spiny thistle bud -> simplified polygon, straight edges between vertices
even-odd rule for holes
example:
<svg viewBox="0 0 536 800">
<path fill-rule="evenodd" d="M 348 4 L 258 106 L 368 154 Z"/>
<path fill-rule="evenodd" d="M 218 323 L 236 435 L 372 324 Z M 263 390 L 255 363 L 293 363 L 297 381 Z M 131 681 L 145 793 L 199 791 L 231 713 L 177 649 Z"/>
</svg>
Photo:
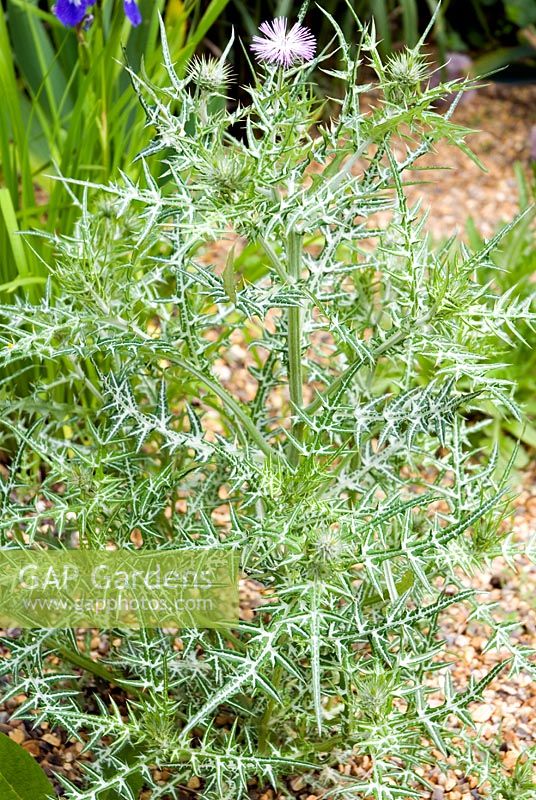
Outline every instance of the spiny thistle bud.
<svg viewBox="0 0 536 800">
<path fill-rule="evenodd" d="M 316 547 L 319 560 L 323 562 L 331 562 L 336 561 L 345 550 L 345 543 L 341 538 L 338 529 L 332 528 L 321 531 L 316 542 Z"/>
<path fill-rule="evenodd" d="M 242 157 L 240 153 L 236 152 L 232 154 L 216 153 L 208 160 L 198 165 L 198 181 L 204 187 L 205 196 L 218 206 L 222 203 L 233 203 L 237 204 L 246 199 L 255 191 L 255 187 L 252 174 L 251 164 Z"/>
<path fill-rule="evenodd" d="M 311 565 L 315 576 L 329 575 L 341 568 L 349 551 L 349 546 L 338 523 L 327 524 L 327 518 L 308 536 L 309 542 L 306 550 L 307 562 L 307 573 Z M 328 513 L 328 509 L 321 505 L 318 510 L 320 517 Z"/>
<path fill-rule="evenodd" d="M 393 700 L 397 685 L 399 685 L 400 679 L 396 672 L 385 671 L 376 664 L 373 670 L 359 677 L 356 686 L 357 703 L 359 718 L 369 723 L 379 723 L 386 720 L 393 710 Z"/>
<path fill-rule="evenodd" d="M 143 741 L 146 752 L 150 753 L 157 763 L 170 757 L 178 744 L 178 730 L 175 707 L 170 703 L 158 702 L 152 706 L 147 703 L 141 707 L 139 714 L 135 713 L 138 709 L 132 706 L 133 725 L 139 732 L 139 738 Z"/>
<path fill-rule="evenodd" d="M 426 78 L 429 72 L 429 67 L 425 59 L 414 50 L 408 48 L 389 57 L 386 66 L 386 75 L 390 82 L 388 89 L 389 98 L 395 102 L 399 102 L 404 99 L 414 101 L 419 93 L 421 84 Z"/>
<path fill-rule="evenodd" d="M 269 457 L 262 463 L 257 476 L 259 490 L 262 496 L 271 500 L 280 500 L 284 496 L 286 475 L 282 464 Z"/>
<path fill-rule="evenodd" d="M 219 59 L 203 56 L 194 56 L 188 66 L 188 77 L 201 91 L 210 92 L 217 92 L 231 80 L 232 76 L 232 67 Z"/>
</svg>

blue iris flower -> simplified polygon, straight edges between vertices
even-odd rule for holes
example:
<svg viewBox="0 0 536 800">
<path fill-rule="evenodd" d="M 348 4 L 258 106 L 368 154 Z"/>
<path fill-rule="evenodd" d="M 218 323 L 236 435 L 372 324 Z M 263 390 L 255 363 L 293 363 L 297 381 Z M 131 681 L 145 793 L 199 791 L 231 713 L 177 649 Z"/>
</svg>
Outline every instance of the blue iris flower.
<svg viewBox="0 0 536 800">
<path fill-rule="evenodd" d="M 140 11 L 136 0 L 124 0 L 124 12 L 127 17 L 130 21 L 133 26 L 137 26 L 141 23 L 142 19 Z"/>
<path fill-rule="evenodd" d="M 85 16 L 87 8 L 94 4 L 95 0 L 57 0 L 52 10 L 62 24 L 71 27 L 77 26 L 81 23 Z M 142 21 L 141 14 L 136 0 L 124 0 L 124 12 L 127 17 L 133 26 L 138 26 Z"/>
<path fill-rule="evenodd" d="M 78 25 L 84 18 L 87 7 L 92 4 L 92 0 L 57 0 L 56 4 L 53 9 L 53 11 L 57 17 L 64 25 L 72 27 Z"/>
</svg>

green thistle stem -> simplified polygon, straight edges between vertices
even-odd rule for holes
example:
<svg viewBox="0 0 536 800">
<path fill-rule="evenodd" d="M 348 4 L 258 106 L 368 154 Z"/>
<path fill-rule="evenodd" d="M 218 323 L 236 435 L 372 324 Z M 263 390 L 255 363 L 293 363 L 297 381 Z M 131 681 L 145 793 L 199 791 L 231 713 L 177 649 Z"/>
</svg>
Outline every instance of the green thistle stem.
<svg viewBox="0 0 536 800">
<path fill-rule="evenodd" d="M 299 307 L 291 307 L 288 312 L 288 374 L 290 398 L 293 414 L 296 409 L 301 409 L 303 404 L 302 377 L 302 325 L 301 318 L 303 310 Z M 301 272 L 302 248 L 303 241 L 301 235 L 294 231 L 289 234 L 287 242 L 288 274 L 290 283 L 294 284 L 299 281 Z M 292 443 L 289 450 L 289 461 L 292 466 L 296 466 L 299 460 L 299 449 Z M 302 427 L 296 422 L 291 429 L 293 434 L 297 439 L 301 439 Z"/>
<path fill-rule="evenodd" d="M 133 695 L 139 698 L 144 696 L 142 690 L 128 682 L 127 680 L 106 668 L 103 664 L 92 659 L 61 644 L 56 639 L 52 638 L 46 641 L 60 656 L 75 666 L 79 667 L 104 680 L 109 683 L 123 688 Z"/>
</svg>

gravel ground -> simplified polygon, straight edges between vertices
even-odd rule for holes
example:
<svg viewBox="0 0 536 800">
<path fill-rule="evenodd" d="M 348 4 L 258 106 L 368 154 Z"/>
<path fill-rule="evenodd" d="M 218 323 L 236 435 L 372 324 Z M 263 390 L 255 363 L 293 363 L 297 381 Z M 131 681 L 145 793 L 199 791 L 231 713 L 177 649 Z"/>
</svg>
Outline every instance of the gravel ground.
<svg viewBox="0 0 536 800">
<path fill-rule="evenodd" d="M 426 185 L 421 184 L 409 187 L 408 194 L 411 202 L 423 198 L 423 207 L 430 209 L 428 228 L 440 239 L 457 233 L 463 234 L 467 218 L 471 216 L 484 237 L 492 235 L 500 221 L 509 221 L 518 211 L 518 195 L 514 169 L 515 162 L 520 162 L 527 175 L 530 171 L 530 161 L 536 159 L 536 86 L 514 87 L 494 84 L 467 94 L 453 116 L 454 122 L 478 132 L 468 136 L 467 142 L 486 168 L 486 173 L 460 151 L 445 143 L 441 143 L 436 150 L 419 161 L 420 166 L 449 168 L 441 171 L 417 174 L 418 179 L 427 181 Z"/>
</svg>

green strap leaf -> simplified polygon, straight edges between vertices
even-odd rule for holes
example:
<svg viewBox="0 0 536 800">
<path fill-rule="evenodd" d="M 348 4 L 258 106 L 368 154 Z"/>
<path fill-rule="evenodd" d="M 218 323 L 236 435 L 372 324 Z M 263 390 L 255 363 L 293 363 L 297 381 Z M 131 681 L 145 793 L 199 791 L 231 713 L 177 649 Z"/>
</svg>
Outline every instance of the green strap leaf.
<svg viewBox="0 0 536 800">
<path fill-rule="evenodd" d="M 4 800 L 46 800 L 55 794 L 52 786 L 44 772 L 29 753 L 14 741 L 4 734 L 0 734 L 0 797 Z"/>
</svg>

